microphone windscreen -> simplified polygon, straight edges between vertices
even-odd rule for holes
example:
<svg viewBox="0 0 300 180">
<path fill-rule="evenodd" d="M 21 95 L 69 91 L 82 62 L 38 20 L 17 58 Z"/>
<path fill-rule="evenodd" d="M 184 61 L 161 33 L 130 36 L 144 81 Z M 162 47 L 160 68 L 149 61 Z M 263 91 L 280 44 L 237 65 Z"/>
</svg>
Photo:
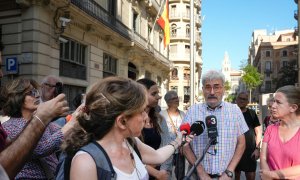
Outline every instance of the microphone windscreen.
<svg viewBox="0 0 300 180">
<path fill-rule="evenodd" d="M 180 130 L 180 131 L 184 131 L 188 134 L 186 135 L 190 134 L 190 130 L 191 128 L 189 123 L 183 123 L 182 125 L 181 123 Z"/>
<path fill-rule="evenodd" d="M 218 136 L 217 125 L 217 120 L 216 116 L 212 115 L 208 116 L 207 116 L 205 120 L 206 120 L 206 125 L 209 139 L 210 138 L 214 138 Z"/>
<path fill-rule="evenodd" d="M 191 133 L 192 131 L 197 136 L 203 133 L 203 132 L 205 128 L 204 122 L 200 121 L 195 121 L 192 125 L 190 129 L 191 129 Z"/>
</svg>

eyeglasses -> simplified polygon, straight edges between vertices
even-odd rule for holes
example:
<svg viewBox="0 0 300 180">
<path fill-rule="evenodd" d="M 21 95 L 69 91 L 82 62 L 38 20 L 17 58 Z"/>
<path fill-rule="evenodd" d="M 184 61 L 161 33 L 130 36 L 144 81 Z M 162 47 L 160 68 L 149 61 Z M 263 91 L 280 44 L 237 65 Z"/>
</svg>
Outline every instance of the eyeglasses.
<svg viewBox="0 0 300 180">
<path fill-rule="evenodd" d="M 57 87 L 56 86 L 56 84 L 54 85 L 47 83 L 45 83 L 43 84 L 51 88 Z"/>
<path fill-rule="evenodd" d="M 170 98 L 169 101 L 178 100 L 179 99 L 177 95 L 176 97 Z"/>
<path fill-rule="evenodd" d="M 222 90 L 223 86 L 219 85 L 214 85 L 213 87 L 211 86 L 205 86 L 204 89 L 206 92 L 211 92 L 212 88 L 214 91 L 215 92 L 220 92 Z"/>
<path fill-rule="evenodd" d="M 27 95 L 28 95 L 32 97 L 39 97 L 40 96 L 40 92 L 36 89 L 33 89 L 28 92 L 24 94 Z"/>
<path fill-rule="evenodd" d="M 240 97 L 238 99 L 243 101 L 247 101 L 249 99 Z"/>
</svg>

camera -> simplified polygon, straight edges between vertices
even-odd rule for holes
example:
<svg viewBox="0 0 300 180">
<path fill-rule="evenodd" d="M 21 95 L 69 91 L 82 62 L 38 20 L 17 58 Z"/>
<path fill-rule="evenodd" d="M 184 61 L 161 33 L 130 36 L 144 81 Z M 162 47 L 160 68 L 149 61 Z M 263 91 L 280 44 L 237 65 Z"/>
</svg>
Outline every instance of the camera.
<svg viewBox="0 0 300 180">
<path fill-rule="evenodd" d="M 55 86 L 55 96 L 59 95 L 59 94 L 63 93 L 63 84 L 61 82 L 57 82 Z"/>
</svg>

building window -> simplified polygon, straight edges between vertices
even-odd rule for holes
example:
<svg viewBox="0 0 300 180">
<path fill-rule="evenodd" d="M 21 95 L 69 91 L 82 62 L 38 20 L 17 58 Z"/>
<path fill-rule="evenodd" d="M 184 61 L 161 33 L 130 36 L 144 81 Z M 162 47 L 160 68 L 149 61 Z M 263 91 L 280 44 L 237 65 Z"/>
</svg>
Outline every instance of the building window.
<svg viewBox="0 0 300 180">
<path fill-rule="evenodd" d="M 271 62 L 270 61 L 266 61 L 265 64 L 265 70 L 267 71 L 271 71 Z"/>
<path fill-rule="evenodd" d="M 176 53 L 177 51 L 177 44 L 174 44 L 170 45 L 170 53 Z"/>
<path fill-rule="evenodd" d="M 177 92 L 178 94 L 178 86 L 171 86 L 171 90 Z"/>
<path fill-rule="evenodd" d="M 271 81 L 265 81 L 265 90 L 267 91 L 271 91 Z"/>
<path fill-rule="evenodd" d="M 163 41 L 163 37 L 159 36 L 159 51 L 160 53 L 163 49 L 164 45 Z"/>
<path fill-rule="evenodd" d="M 138 71 L 136 67 L 133 63 L 129 62 L 128 65 L 128 78 L 135 80 L 137 79 L 137 77 Z"/>
<path fill-rule="evenodd" d="M 190 37 L 190 25 L 188 23 L 186 26 L 186 36 L 187 38 Z"/>
<path fill-rule="evenodd" d="M 169 16 L 173 17 L 176 17 L 176 5 L 171 5 L 171 15 Z"/>
<path fill-rule="evenodd" d="M 284 67 L 288 66 L 288 61 L 283 61 L 282 64 L 283 68 Z"/>
<path fill-rule="evenodd" d="M 76 110 L 77 107 L 75 107 L 73 101 L 76 95 L 80 94 L 84 94 L 86 90 L 86 88 L 81 86 L 76 86 L 64 84 L 63 91 L 64 94 L 66 94 L 66 99 L 68 103 L 70 106 L 71 110 Z"/>
<path fill-rule="evenodd" d="M 178 72 L 177 68 L 174 68 L 171 72 L 171 79 L 174 80 L 178 80 Z"/>
<path fill-rule="evenodd" d="M 176 37 L 177 35 L 177 25 L 176 24 L 172 24 L 171 27 L 171 37 Z"/>
<path fill-rule="evenodd" d="M 151 79 L 152 74 L 148 71 L 145 71 L 145 78 L 150 79 Z"/>
<path fill-rule="evenodd" d="M 186 6 L 186 12 L 185 17 L 188 18 L 190 17 L 190 6 Z"/>
<path fill-rule="evenodd" d="M 113 76 L 117 75 L 117 59 L 113 57 L 112 56 L 105 53 L 103 55 L 103 78 L 110 76 Z"/>
<path fill-rule="evenodd" d="M 150 25 L 148 25 L 148 38 L 150 41 L 151 43 L 152 41 L 152 34 L 151 36 L 152 32 L 152 29 Z"/>
<path fill-rule="evenodd" d="M 284 50 L 282 52 L 282 57 L 287 57 L 287 52 L 288 51 Z"/>
<path fill-rule="evenodd" d="M 157 76 L 157 85 L 159 88 L 162 84 L 162 78 L 159 76 Z"/>
<path fill-rule="evenodd" d="M 62 76 L 68 77 L 85 80 L 87 79 L 86 74 L 87 69 L 86 64 L 86 59 L 85 55 L 86 51 L 86 46 L 78 42 L 66 37 L 62 37 L 69 41 L 65 43 L 64 42 L 60 42 L 60 58 L 59 75 Z"/>
<path fill-rule="evenodd" d="M 190 53 L 190 46 L 189 45 L 185 45 L 185 53 Z"/>
<path fill-rule="evenodd" d="M 188 86 L 184 86 L 184 103 L 188 103 L 190 100 L 190 87 Z"/>
<path fill-rule="evenodd" d="M 132 22 L 133 26 L 133 30 L 134 32 L 138 32 L 139 34 L 139 18 L 138 14 L 134 11 L 133 12 L 133 21 Z"/>
<path fill-rule="evenodd" d="M 184 69 L 184 73 L 183 71 L 184 75 L 184 80 L 190 80 L 190 70 L 188 69 Z"/>
<path fill-rule="evenodd" d="M 270 57 L 271 56 L 271 52 L 270 51 L 266 51 L 266 57 Z"/>
</svg>

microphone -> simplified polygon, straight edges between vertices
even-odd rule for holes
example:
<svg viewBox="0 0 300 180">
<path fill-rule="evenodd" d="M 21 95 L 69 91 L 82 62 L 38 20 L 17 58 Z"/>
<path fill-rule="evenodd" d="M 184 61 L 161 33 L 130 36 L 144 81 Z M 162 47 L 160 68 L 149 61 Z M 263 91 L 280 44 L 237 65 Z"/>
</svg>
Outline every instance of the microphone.
<svg viewBox="0 0 300 180">
<path fill-rule="evenodd" d="M 212 145 L 215 145 L 217 143 L 216 138 L 218 137 L 217 124 L 217 120 L 216 116 L 212 115 L 208 116 L 207 116 L 205 120 L 206 120 L 206 124 L 208 136 L 208 138 L 212 139 L 216 139 L 212 142 Z"/>
<path fill-rule="evenodd" d="M 195 121 L 189 129 L 187 132 L 186 130 L 187 134 L 185 134 L 185 136 L 191 134 L 193 135 L 195 134 L 197 136 L 203 133 L 203 132 L 205 128 L 205 126 L 203 122 L 201 121 Z M 184 137 L 182 141 L 182 145 L 184 145 L 186 142 L 185 137 Z M 180 127 L 180 131 L 184 130 L 183 128 L 181 129 Z M 186 125 L 189 126 L 189 125 L 190 124 Z M 183 123 L 182 125 L 184 125 Z"/>
<path fill-rule="evenodd" d="M 187 133 L 182 136 L 182 141 L 181 145 L 183 145 L 186 141 L 186 135 L 190 134 L 190 128 L 191 128 L 189 123 L 185 123 L 181 124 L 181 125 L 179 129 L 180 129 L 180 133 L 181 131 L 185 131 Z"/>
<path fill-rule="evenodd" d="M 181 123 L 180 130 L 181 131 L 185 131 L 187 135 L 190 134 L 190 128 L 191 128 L 189 123 L 183 123 L 182 125 Z"/>
<path fill-rule="evenodd" d="M 195 134 L 197 136 L 203 133 L 203 132 L 205 128 L 204 122 L 200 121 L 195 121 L 192 125 L 190 129 L 191 131 L 190 135 L 191 134 L 193 135 Z"/>
</svg>

